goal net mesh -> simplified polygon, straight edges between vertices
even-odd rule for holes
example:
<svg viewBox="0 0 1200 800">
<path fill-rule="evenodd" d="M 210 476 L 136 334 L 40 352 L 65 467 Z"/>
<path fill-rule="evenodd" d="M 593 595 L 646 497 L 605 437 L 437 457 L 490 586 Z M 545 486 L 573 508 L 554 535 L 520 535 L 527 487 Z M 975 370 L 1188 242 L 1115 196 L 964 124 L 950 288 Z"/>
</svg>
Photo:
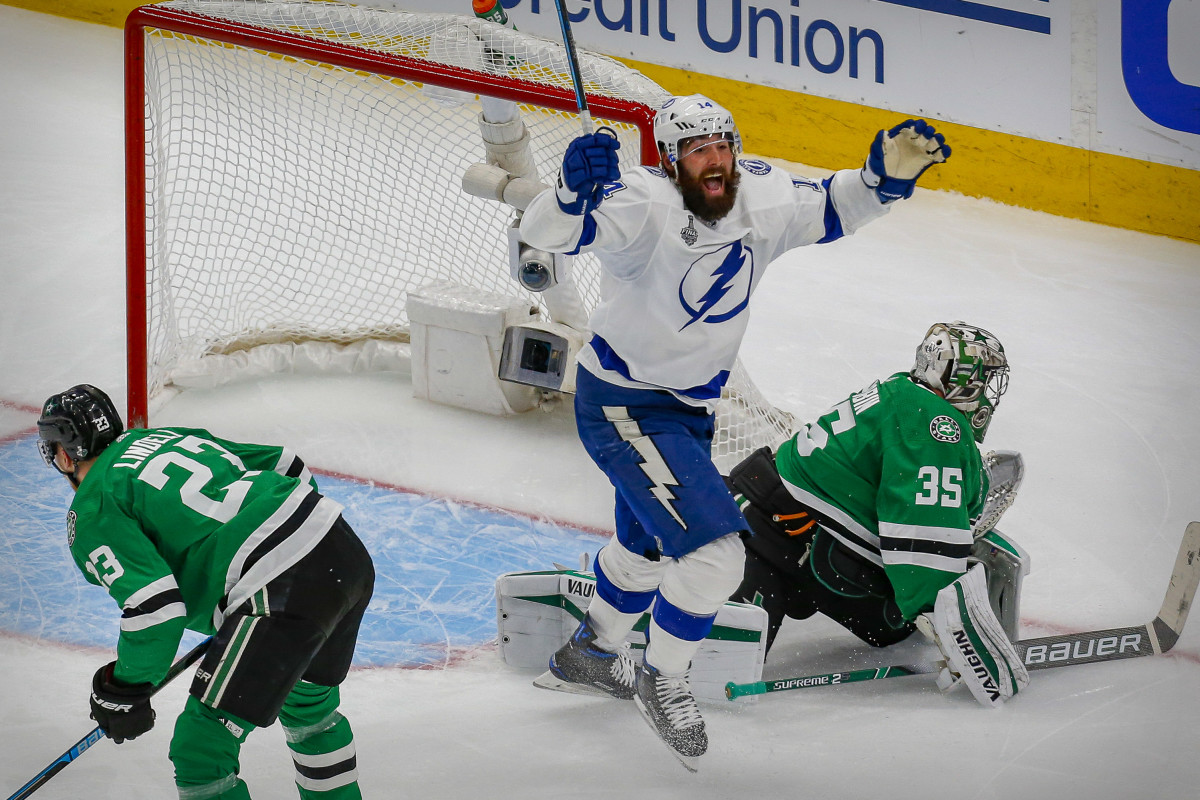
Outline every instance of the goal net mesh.
<svg viewBox="0 0 1200 800">
<path fill-rule="evenodd" d="M 525 299 L 548 317 L 541 295 L 526 292 L 509 276 L 507 231 L 516 212 L 508 205 L 471 196 L 460 188 L 465 169 L 486 159 L 479 123 L 482 96 L 515 103 L 529 136 L 529 152 L 541 181 L 553 181 L 567 143 L 581 131 L 573 106 L 533 101 L 545 87 L 572 90 L 567 55 L 561 44 L 468 16 L 404 12 L 324 2 L 173 0 L 151 7 L 171 13 L 144 24 L 145 187 L 145 225 L 146 359 L 130 371 L 144 374 L 151 401 L 206 358 L 273 344 L 317 341 L 341 345 L 368 340 L 407 342 L 406 294 L 440 279 Z M 714 455 L 725 469 L 754 448 L 783 439 L 791 419 L 766 403 L 739 365 L 721 407 Z M 614 59 L 580 51 L 580 72 L 589 98 L 612 98 L 654 109 L 669 95 L 660 86 Z M 638 123 L 596 115 L 594 122 L 617 131 L 623 168 L 646 162 Z M 600 271 L 595 258 L 584 254 L 574 261 L 574 278 L 585 310 L 598 302 Z M 378 66 L 365 69 L 362 54 Z"/>
</svg>

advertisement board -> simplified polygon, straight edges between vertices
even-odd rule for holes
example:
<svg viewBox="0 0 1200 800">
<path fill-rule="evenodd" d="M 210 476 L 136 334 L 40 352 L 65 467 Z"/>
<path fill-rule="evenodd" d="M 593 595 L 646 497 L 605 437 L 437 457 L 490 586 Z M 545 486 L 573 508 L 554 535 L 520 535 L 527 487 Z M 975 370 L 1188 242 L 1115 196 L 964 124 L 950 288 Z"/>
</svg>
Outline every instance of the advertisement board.
<svg viewBox="0 0 1200 800">
<path fill-rule="evenodd" d="M 1103 3 L 1098 21 L 1096 118 L 1094 150 L 1138 157 L 1148 154 L 1155 160 L 1200 170 L 1200 0 L 1123 0 Z"/>
<path fill-rule="evenodd" d="M 933 118 L 1013 135 L 1200 170 L 1200 0 L 612 0 L 564 0 L 577 44 L 609 55 L 836 100 Z M 554 40 L 561 37 L 554 0 L 501 0 L 516 26 Z M 370 0 L 371 4 L 416 10 L 446 11 L 446 0 Z"/>
</svg>

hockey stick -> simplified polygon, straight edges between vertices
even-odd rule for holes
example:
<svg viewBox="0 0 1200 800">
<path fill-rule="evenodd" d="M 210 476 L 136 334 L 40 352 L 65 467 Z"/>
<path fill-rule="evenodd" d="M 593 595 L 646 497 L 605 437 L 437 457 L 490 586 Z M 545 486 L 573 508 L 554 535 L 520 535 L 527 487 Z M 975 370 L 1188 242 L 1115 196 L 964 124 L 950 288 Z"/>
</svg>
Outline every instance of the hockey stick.
<svg viewBox="0 0 1200 800">
<path fill-rule="evenodd" d="M 1200 522 L 1191 522 L 1186 529 L 1163 602 L 1156 618 L 1142 625 L 1022 640 L 1013 643 L 1029 671 L 1166 653 L 1174 646 L 1182 632 L 1200 579 Z M 726 699 L 772 692 L 940 672 L 945 662 L 935 661 L 846 671 L 740 684 L 731 682 L 726 685 Z"/>
<path fill-rule="evenodd" d="M 581 125 L 584 134 L 589 134 L 593 132 L 593 128 L 577 56 L 577 52 L 563 0 L 555 0 L 555 4 L 563 37 L 568 63 L 568 68 L 575 92 L 577 106 L 581 116 Z"/>
<path fill-rule="evenodd" d="M 24 800 L 92 746 L 104 738 L 105 733 L 101 727 L 97 726 L 11 796 L 7 800 Z M 150 696 L 155 694 L 200 659 L 211 642 L 213 637 L 209 637 L 173 663 L 163 680 L 155 687 Z"/>
</svg>

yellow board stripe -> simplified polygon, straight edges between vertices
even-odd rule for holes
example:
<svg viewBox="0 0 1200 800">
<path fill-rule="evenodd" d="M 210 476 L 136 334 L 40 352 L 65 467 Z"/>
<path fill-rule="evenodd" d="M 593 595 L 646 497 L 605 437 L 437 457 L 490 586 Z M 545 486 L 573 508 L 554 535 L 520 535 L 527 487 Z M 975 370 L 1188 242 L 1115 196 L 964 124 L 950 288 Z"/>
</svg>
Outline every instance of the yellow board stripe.
<svg viewBox="0 0 1200 800">
<path fill-rule="evenodd" d="M 935 127 L 945 134 L 954 154 L 949 162 L 924 174 L 921 187 L 954 191 L 1032 210 L 1200 243 L 1200 171 L 1170 166 L 935 120 Z M 832 170 L 861 164 L 874 133 L 909 116 L 935 115 L 917 108 L 900 113 L 642 62 L 620 59 L 674 94 L 706 93 L 733 111 L 749 153 Z M 134 0 L 0 0 L 3 4 L 121 28 L 130 10 L 145 3 Z"/>
<path fill-rule="evenodd" d="M 929 170 L 920 180 L 921 187 L 954 191 L 1028 209 L 1200 243 L 1200 171 L 1154 163 L 937 120 L 929 117 L 954 152 L 949 162 Z M 874 133 L 909 117 L 920 117 L 928 111 L 890 111 L 626 59 L 621 60 L 674 94 L 704 93 L 731 109 L 748 152 L 830 170 L 861 165 Z"/>
</svg>

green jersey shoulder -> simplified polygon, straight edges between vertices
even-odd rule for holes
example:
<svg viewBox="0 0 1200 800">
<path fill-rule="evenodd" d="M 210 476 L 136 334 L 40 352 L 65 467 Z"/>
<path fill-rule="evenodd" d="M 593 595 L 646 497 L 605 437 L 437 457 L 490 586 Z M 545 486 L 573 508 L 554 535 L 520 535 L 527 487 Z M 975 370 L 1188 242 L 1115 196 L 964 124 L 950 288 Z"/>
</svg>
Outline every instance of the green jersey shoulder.
<svg viewBox="0 0 1200 800">
<path fill-rule="evenodd" d="M 776 463 L 785 485 L 793 495 L 837 523 L 830 530 L 846 547 L 885 569 L 892 581 L 900 608 L 910 619 L 931 604 L 936 591 L 964 572 L 972 538 L 970 520 L 981 511 L 988 481 L 966 417 L 940 396 L 909 379 L 907 373 L 898 373 L 854 393 L 808 424 L 777 450 Z"/>
<path fill-rule="evenodd" d="M 287 448 L 231 442 L 199 428 L 130 429 L 102 452 L 82 480 L 67 517 L 70 554 L 88 581 L 105 588 L 123 611 L 118 646 L 118 678 L 135 682 L 156 681 L 170 664 L 184 628 L 213 634 L 228 610 L 238 605 L 308 551 L 331 527 L 342 508 L 318 493 L 310 472 Z"/>
</svg>

